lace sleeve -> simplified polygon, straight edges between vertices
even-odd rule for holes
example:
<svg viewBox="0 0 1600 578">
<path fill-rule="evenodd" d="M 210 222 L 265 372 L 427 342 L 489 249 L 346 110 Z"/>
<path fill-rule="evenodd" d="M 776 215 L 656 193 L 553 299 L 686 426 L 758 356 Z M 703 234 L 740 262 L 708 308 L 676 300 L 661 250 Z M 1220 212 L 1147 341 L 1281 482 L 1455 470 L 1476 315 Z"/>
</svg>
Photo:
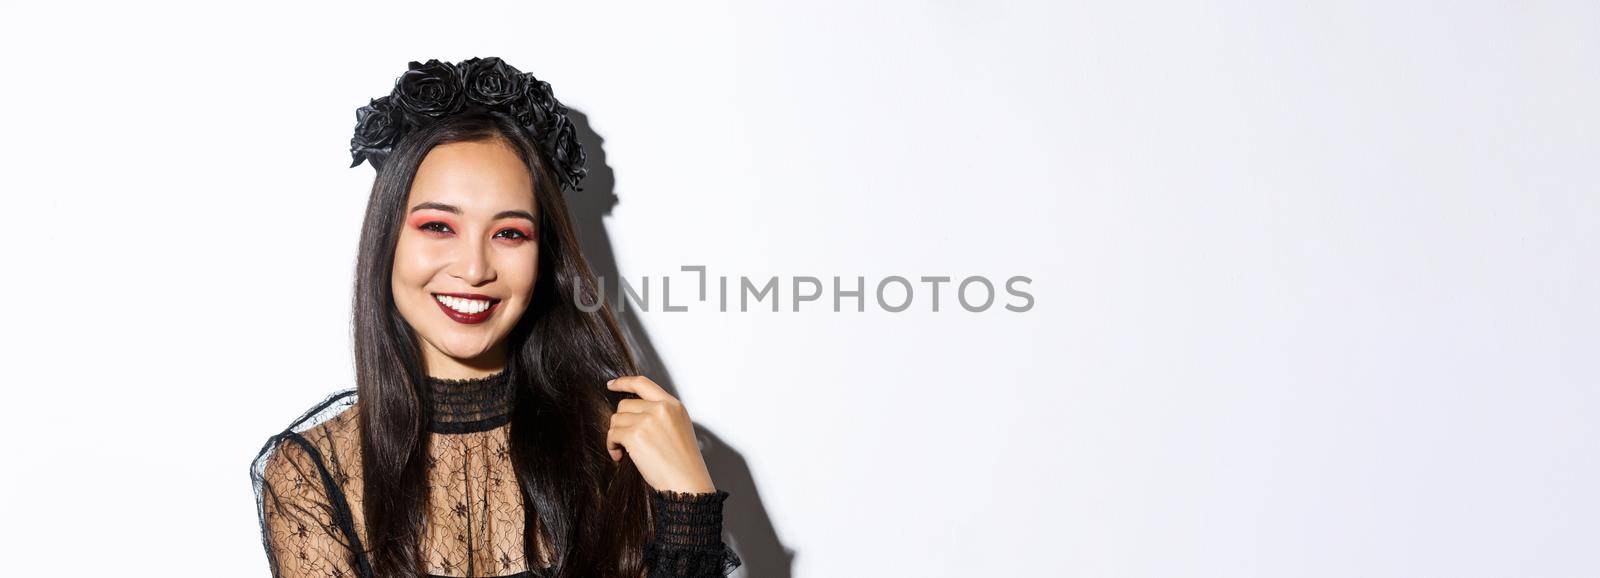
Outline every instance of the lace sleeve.
<svg viewBox="0 0 1600 578">
<path fill-rule="evenodd" d="M 741 560 L 722 540 L 723 504 L 729 493 L 721 489 L 713 493 L 680 493 L 667 490 L 654 492 L 654 534 L 644 553 L 648 578 L 709 578 L 726 576 L 741 565 Z"/>
<path fill-rule="evenodd" d="M 370 572 L 358 572 L 353 560 L 353 551 L 342 527 L 349 518 L 349 511 L 329 488 L 333 481 L 328 477 L 320 455 L 305 439 L 293 432 L 274 437 L 253 468 L 262 536 L 273 578 L 348 577 L 369 576 Z"/>
</svg>

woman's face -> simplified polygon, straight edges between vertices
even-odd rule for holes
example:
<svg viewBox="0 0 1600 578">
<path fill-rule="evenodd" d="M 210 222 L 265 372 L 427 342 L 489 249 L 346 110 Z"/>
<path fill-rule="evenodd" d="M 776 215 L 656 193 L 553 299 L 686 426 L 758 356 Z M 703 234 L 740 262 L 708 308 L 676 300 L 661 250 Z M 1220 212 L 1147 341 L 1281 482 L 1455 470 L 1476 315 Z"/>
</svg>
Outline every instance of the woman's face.
<svg viewBox="0 0 1600 578">
<path fill-rule="evenodd" d="M 516 153 L 501 141 L 448 143 L 432 148 L 419 167 L 405 205 L 406 214 L 396 250 L 391 285 L 397 308 L 421 339 L 422 354 L 428 373 L 440 377 L 471 377 L 503 367 L 506 353 L 500 343 L 527 309 L 538 272 L 537 216 L 531 175 Z"/>
</svg>

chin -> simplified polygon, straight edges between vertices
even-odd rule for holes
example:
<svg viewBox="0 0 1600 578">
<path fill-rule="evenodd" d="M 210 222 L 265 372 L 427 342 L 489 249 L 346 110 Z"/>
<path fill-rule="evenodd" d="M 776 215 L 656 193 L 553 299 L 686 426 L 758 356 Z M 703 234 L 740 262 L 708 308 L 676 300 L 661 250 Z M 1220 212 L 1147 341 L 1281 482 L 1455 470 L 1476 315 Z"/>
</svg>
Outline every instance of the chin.
<svg viewBox="0 0 1600 578">
<path fill-rule="evenodd" d="M 437 342 L 437 348 L 443 353 L 453 358 L 464 360 L 474 359 L 489 351 L 494 343 L 491 339 L 489 342 L 477 337 L 457 336 L 459 337 L 447 337 Z"/>
</svg>

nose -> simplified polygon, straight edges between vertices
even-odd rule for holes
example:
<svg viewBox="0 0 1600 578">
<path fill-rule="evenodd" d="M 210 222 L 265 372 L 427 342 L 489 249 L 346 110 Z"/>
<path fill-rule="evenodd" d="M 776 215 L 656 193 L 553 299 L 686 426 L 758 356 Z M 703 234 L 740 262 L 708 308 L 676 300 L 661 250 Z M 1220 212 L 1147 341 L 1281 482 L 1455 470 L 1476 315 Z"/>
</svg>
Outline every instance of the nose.
<svg viewBox="0 0 1600 578">
<path fill-rule="evenodd" d="M 464 246 L 450 274 L 475 287 L 495 280 L 496 272 L 488 255 L 488 248 L 485 243 L 473 241 L 463 236 Z"/>
</svg>

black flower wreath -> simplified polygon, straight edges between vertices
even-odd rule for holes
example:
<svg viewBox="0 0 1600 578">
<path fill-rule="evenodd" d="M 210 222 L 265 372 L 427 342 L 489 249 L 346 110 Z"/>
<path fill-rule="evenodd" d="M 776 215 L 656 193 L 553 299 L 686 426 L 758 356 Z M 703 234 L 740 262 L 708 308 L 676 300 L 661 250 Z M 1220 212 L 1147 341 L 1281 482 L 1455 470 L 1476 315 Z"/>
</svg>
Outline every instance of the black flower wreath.
<svg viewBox="0 0 1600 578">
<path fill-rule="evenodd" d="M 409 69 L 397 79 L 393 91 L 358 109 L 354 136 L 351 140 L 352 169 L 364 160 L 379 170 L 395 145 L 405 134 L 445 116 L 465 111 L 490 111 L 506 113 L 516 120 L 544 150 L 565 188 L 582 190 L 578 185 L 586 175 L 586 156 L 565 108 L 554 96 L 548 83 L 520 71 L 496 57 L 474 58 L 452 64 L 431 59 L 425 63 L 409 62 Z"/>
</svg>

